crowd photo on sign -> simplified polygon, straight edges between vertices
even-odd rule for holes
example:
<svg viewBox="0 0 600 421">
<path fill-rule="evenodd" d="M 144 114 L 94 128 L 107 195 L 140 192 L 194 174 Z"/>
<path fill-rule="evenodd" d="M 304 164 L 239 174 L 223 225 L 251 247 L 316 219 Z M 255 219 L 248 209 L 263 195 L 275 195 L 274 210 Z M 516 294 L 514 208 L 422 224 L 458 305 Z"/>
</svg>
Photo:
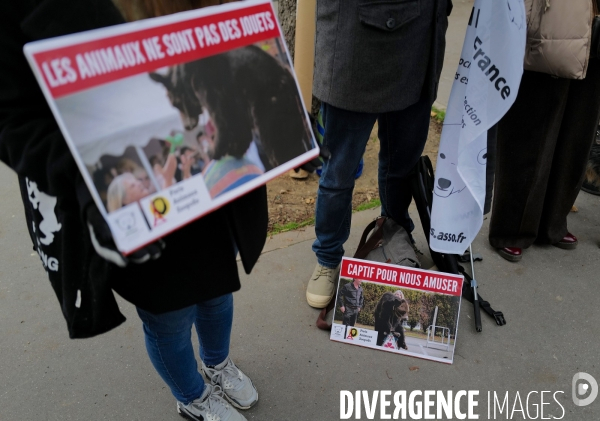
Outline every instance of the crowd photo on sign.
<svg viewBox="0 0 600 421">
<path fill-rule="evenodd" d="M 203 421 L 362 419 L 389 419 L 433 419 L 435 410 L 466 419 L 600 419 L 597 312 L 600 233 L 600 0 L 24 0 L 0 3 L 0 309 L 0 366 L 4 382 L 0 395 L 0 419 L 183 419 Z M 448 405 L 429 400 L 448 393 Z M 415 409 L 413 393 L 423 398 Z"/>
</svg>

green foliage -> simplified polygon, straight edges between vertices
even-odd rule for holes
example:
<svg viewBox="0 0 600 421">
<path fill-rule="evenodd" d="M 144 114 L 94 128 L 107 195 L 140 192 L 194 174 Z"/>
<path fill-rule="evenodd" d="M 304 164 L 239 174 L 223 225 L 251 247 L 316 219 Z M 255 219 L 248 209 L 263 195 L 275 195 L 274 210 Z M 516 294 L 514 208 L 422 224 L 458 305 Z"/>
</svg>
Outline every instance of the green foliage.
<svg viewBox="0 0 600 421">
<path fill-rule="evenodd" d="M 267 236 L 275 235 L 280 233 L 294 230 L 310 225 L 314 225 L 315 218 L 313 217 L 301 222 L 291 222 L 283 225 L 281 224 L 274 224 L 271 231 L 267 233 Z"/>
<path fill-rule="evenodd" d="M 405 297 L 409 304 L 408 322 L 411 331 L 417 326 L 420 320 L 419 313 L 419 302 L 423 293 L 419 291 L 409 290 L 403 290 Z"/>
<path fill-rule="evenodd" d="M 455 297 L 437 294 L 424 294 L 421 300 L 420 315 L 422 323 L 422 329 L 425 333 L 428 327 L 428 326 L 432 324 L 436 306 L 438 310 L 436 325 L 449 328 L 451 336 L 455 334 L 457 321 L 455 316 L 457 315 L 460 297 Z"/>
<path fill-rule="evenodd" d="M 301 222 L 292 222 L 285 224 L 274 224 L 272 230 L 266 234 L 270 236 L 281 233 L 291 231 L 311 225 L 314 225 L 315 221 L 315 217 L 313 217 Z M 353 211 L 353 213 L 374 208 L 382 205 L 379 198 L 374 198 L 368 202 L 360 204 Z"/>
<path fill-rule="evenodd" d="M 426 332 L 428 327 L 432 322 L 435 308 L 433 296 L 428 295 L 421 297 L 420 304 L 419 312 L 421 323 L 422 332 Z"/>
<path fill-rule="evenodd" d="M 431 114 L 433 119 L 435 119 L 438 123 L 442 124 L 444 121 L 446 113 L 444 110 L 441 110 L 435 107 L 432 107 L 432 112 Z"/>
<path fill-rule="evenodd" d="M 374 208 L 380 206 L 381 206 L 381 202 L 379 198 L 375 198 L 368 201 L 370 202 L 363 203 L 357 206 L 353 211 L 353 213 L 365 210 Z"/>
</svg>

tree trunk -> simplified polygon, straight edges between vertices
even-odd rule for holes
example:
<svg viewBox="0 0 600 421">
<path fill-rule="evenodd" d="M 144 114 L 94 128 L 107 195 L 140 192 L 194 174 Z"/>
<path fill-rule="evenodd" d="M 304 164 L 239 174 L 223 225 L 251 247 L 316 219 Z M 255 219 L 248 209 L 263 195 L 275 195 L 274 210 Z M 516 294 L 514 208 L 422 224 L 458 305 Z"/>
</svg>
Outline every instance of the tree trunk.
<svg viewBox="0 0 600 421">
<path fill-rule="evenodd" d="M 289 50 L 292 61 L 294 60 L 295 34 L 296 20 L 296 8 L 297 0 L 278 0 L 278 12 L 280 23 L 281 24 L 285 40 Z"/>
</svg>

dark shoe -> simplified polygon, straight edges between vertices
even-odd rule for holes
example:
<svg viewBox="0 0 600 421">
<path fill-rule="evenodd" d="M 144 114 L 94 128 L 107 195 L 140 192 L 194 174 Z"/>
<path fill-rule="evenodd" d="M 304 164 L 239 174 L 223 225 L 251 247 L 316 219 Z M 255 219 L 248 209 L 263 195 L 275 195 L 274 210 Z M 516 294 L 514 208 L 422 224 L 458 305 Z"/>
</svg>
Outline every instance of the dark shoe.
<svg viewBox="0 0 600 421">
<path fill-rule="evenodd" d="M 522 256 L 522 249 L 517 247 L 506 247 L 504 248 L 498 248 L 497 250 L 500 255 L 505 259 L 511 262 L 517 262 L 521 260 Z"/>
<path fill-rule="evenodd" d="M 559 242 L 552 244 L 555 246 L 559 248 L 567 250 L 571 250 L 576 248 L 578 244 L 578 241 L 576 237 L 572 234 L 568 232 Z"/>
</svg>

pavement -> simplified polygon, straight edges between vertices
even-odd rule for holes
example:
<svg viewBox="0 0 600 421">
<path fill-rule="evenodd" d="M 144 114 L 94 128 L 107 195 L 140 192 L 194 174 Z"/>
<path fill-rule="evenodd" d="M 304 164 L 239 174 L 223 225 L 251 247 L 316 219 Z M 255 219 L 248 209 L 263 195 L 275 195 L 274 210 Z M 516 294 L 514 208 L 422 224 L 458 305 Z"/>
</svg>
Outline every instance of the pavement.
<svg viewBox="0 0 600 421">
<path fill-rule="evenodd" d="M 508 263 L 491 248 L 487 240 L 489 217 L 473 244 L 474 251 L 484 256 L 475 268 L 481 294 L 506 315 L 507 325 L 500 327 L 483 314 L 483 332 L 475 332 L 471 304 L 466 301 L 462 304 L 453 365 L 444 364 L 330 341 L 328 333 L 314 327 L 318 312 L 305 302 L 305 288 L 316 262 L 310 247 L 315 236 L 313 227 L 269 237 L 263 253 L 251 276 L 242 275 L 242 290 L 235 294 L 235 314 L 230 355 L 253 380 L 259 391 L 260 403 L 244 413 L 248 420 L 298 421 L 311 420 L 331 421 L 340 419 L 340 391 L 365 391 L 371 396 L 376 391 L 477 391 L 475 413 L 482 419 L 558 419 L 584 421 L 600 420 L 600 399 L 585 407 L 573 403 L 572 376 L 585 371 L 600 381 L 600 320 L 598 274 L 600 270 L 600 198 L 581 192 L 576 203 L 579 211 L 569 215 L 569 229 L 580 238 L 577 250 L 568 251 L 549 246 L 534 246 L 526 251 L 520 263 Z M 132 305 L 119 299 L 121 310 L 128 319 L 122 326 L 96 338 L 69 341 L 64 319 L 41 264 L 28 238 L 16 177 L 7 167 L 0 163 L 0 336 L 0 421 L 28 419 L 53 420 L 178 420 L 174 399 L 152 367 L 146 354 L 141 324 Z M 457 54 L 447 60 L 457 59 L 471 2 L 457 0 L 450 24 L 448 50 Z M 354 214 L 346 254 L 352 256 L 364 226 L 380 213 L 378 208 Z M 353 412 L 351 419 L 382 419 L 379 410 L 370 418 L 364 406 L 360 418 Z M 418 248 L 427 250 L 422 229 L 415 232 Z M 447 86 L 452 80 L 441 78 L 440 102 Z M 494 403 L 495 393 L 500 406 L 507 400 L 502 413 Z M 426 251 L 422 260 L 425 267 L 431 264 Z M 466 399 L 460 400 L 460 411 L 466 412 Z M 414 207 L 411 212 L 418 228 L 418 215 Z M 447 64 L 445 71 L 452 73 L 456 64 Z"/>
</svg>

